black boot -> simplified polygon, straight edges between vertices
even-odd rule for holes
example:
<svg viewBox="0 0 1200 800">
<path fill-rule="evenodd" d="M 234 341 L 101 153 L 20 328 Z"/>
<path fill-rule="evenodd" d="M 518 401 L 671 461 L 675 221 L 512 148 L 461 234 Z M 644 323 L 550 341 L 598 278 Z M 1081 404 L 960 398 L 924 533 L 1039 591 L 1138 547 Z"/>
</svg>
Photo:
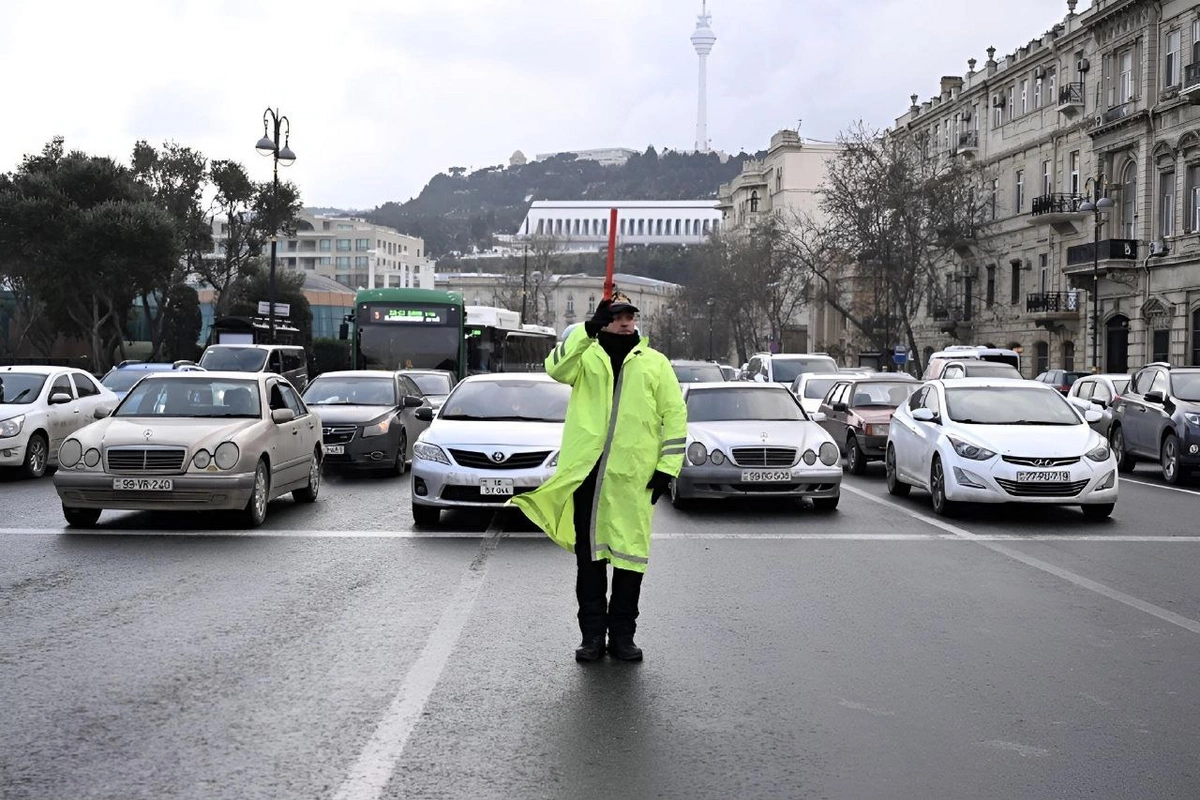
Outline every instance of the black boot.
<svg viewBox="0 0 1200 800">
<path fill-rule="evenodd" d="M 577 662 L 592 662 L 598 660 L 603 657 L 605 650 L 605 637 L 602 635 L 583 639 L 581 645 L 575 651 L 575 658 Z"/>
<path fill-rule="evenodd" d="M 632 636 L 626 637 L 616 637 L 610 636 L 607 649 L 608 653 L 614 658 L 624 661 L 631 662 L 639 662 L 643 660 L 643 651 L 635 644 Z"/>
<path fill-rule="evenodd" d="M 640 590 L 643 574 L 635 571 L 613 568 L 612 593 L 608 608 L 608 653 L 618 660 L 627 661 L 641 661 L 643 657 L 642 650 L 633 642 L 639 610 Z"/>
</svg>

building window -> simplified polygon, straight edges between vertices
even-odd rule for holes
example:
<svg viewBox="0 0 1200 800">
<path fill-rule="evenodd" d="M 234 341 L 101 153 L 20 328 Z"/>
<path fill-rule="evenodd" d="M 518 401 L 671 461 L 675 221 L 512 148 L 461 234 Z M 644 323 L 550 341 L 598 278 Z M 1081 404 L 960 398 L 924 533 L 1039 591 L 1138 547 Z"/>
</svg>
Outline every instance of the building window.
<svg viewBox="0 0 1200 800">
<path fill-rule="evenodd" d="M 1164 88 L 1169 88 L 1175 86 L 1181 82 L 1180 56 L 1181 31 L 1177 30 L 1168 33 L 1166 37 L 1166 50 L 1164 62 Z"/>
<path fill-rule="evenodd" d="M 1034 108 L 1039 110 L 1042 106 L 1043 90 L 1044 79 L 1039 78 L 1035 80 L 1034 87 Z"/>
<path fill-rule="evenodd" d="M 1047 160 L 1042 162 L 1042 194 L 1045 196 L 1052 194 L 1052 182 L 1051 161 Z"/>
<path fill-rule="evenodd" d="M 355 245 L 355 249 L 360 252 L 366 252 L 370 247 L 369 239 L 363 239 L 356 239 Z"/>
<path fill-rule="evenodd" d="M 574 300 L 573 295 L 568 295 L 566 303 L 566 314 L 569 316 L 574 315 Z"/>
<path fill-rule="evenodd" d="M 330 252 L 332 249 L 332 240 L 327 238 L 319 239 L 319 245 L 318 250 L 325 252 Z"/>
<path fill-rule="evenodd" d="M 1120 71 L 1119 80 L 1119 104 L 1123 104 L 1129 102 L 1133 97 L 1133 50 L 1130 48 L 1122 52 L 1119 56 Z"/>
<path fill-rule="evenodd" d="M 1004 108 L 1002 102 L 993 106 L 993 127 L 996 128 L 1000 127 L 1003 123 L 1003 114 Z"/>
<path fill-rule="evenodd" d="M 1006 108 L 1007 106 L 1007 119 L 1010 121 L 1015 118 L 1015 86 L 1009 86 L 1008 90 Z"/>
<path fill-rule="evenodd" d="M 325 257 L 319 257 L 316 261 L 318 266 L 331 266 L 331 257 Z"/>
<path fill-rule="evenodd" d="M 1186 222 L 1191 233 L 1200 232 L 1200 164 L 1188 165 L 1186 176 L 1187 208 Z"/>
<path fill-rule="evenodd" d="M 1010 262 L 1011 275 L 1010 300 L 1011 305 L 1019 305 L 1021 298 L 1021 275 L 1022 263 L 1019 259 L 1015 259 Z"/>
<path fill-rule="evenodd" d="M 1020 91 L 1021 113 L 1024 114 L 1028 112 L 1028 79 L 1023 79 L 1020 84 Z"/>
<path fill-rule="evenodd" d="M 1126 167 L 1125 178 L 1121 200 L 1122 224 L 1122 238 L 1131 239 L 1135 238 L 1137 191 L 1136 165 L 1131 163 Z"/>
<path fill-rule="evenodd" d="M 1024 170 L 1017 170 L 1015 174 L 1015 191 L 1014 195 L 1015 199 L 1015 213 L 1021 213 L 1024 201 Z"/>
<path fill-rule="evenodd" d="M 369 261 L 368 257 L 364 256 L 356 256 L 355 259 L 354 264 L 356 268 L 369 268 Z"/>
<path fill-rule="evenodd" d="M 993 264 L 986 267 L 986 288 L 985 299 L 986 307 L 991 308 L 995 300 L 995 292 L 996 268 Z"/>
<path fill-rule="evenodd" d="M 1067 371 L 1074 371 L 1075 367 L 1075 346 L 1073 342 L 1067 341 L 1062 342 L 1062 368 Z"/>
<path fill-rule="evenodd" d="M 1043 295 L 1049 292 L 1049 275 L 1048 254 L 1042 252 L 1039 256 L 1039 290 Z"/>
<path fill-rule="evenodd" d="M 1070 168 L 1070 193 L 1073 195 L 1078 195 L 1080 191 L 1080 151 L 1071 151 L 1069 158 Z"/>
<path fill-rule="evenodd" d="M 998 185 L 998 179 L 992 179 L 990 190 L 990 218 L 994 221 L 997 215 Z"/>
<path fill-rule="evenodd" d="M 1039 374 L 1045 372 L 1049 369 L 1049 347 L 1048 342 L 1040 341 L 1035 343 L 1035 374 Z"/>
<path fill-rule="evenodd" d="M 348 269 L 350 266 L 350 257 L 346 256 L 340 256 L 335 258 L 335 267 L 339 269 Z"/>
<path fill-rule="evenodd" d="M 351 251 L 351 239 L 336 239 L 336 250 L 346 252 Z"/>
<path fill-rule="evenodd" d="M 750 209 L 751 213 L 757 213 L 759 209 L 759 202 L 760 198 L 756 190 L 751 192 L 750 201 Z"/>
<path fill-rule="evenodd" d="M 1192 313 L 1192 350 L 1191 365 L 1196 366 L 1200 366 L 1200 307 Z"/>
<path fill-rule="evenodd" d="M 1159 213 L 1160 220 L 1159 233 L 1161 237 L 1169 237 L 1174 235 L 1173 221 L 1174 211 L 1175 172 L 1171 170 L 1160 174 Z"/>
<path fill-rule="evenodd" d="M 1048 89 L 1047 93 L 1048 97 L 1048 101 L 1052 103 L 1057 102 L 1056 91 L 1056 70 L 1050 69 L 1047 78 Z"/>
</svg>

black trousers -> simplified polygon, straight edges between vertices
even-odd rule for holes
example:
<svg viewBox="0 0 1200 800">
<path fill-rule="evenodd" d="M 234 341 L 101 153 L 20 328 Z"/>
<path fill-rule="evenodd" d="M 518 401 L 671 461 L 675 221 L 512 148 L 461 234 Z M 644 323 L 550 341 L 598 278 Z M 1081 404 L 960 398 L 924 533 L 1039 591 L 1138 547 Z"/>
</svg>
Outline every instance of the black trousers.
<svg viewBox="0 0 1200 800">
<path fill-rule="evenodd" d="M 611 600 L 606 596 L 608 591 L 608 562 L 604 560 L 592 561 L 589 533 L 598 472 L 597 465 L 574 494 L 574 523 L 576 534 L 575 550 L 577 561 L 576 595 L 579 607 L 578 618 L 583 640 L 604 636 L 606 632 L 612 639 L 633 638 L 639 613 L 638 606 L 643 573 L 613 567 Z"/>
</svg>

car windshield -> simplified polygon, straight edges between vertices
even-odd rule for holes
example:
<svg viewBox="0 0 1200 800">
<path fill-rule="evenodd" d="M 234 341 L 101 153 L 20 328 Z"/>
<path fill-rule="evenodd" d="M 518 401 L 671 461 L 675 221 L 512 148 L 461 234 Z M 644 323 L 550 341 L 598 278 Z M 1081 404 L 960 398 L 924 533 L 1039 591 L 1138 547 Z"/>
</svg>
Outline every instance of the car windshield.
<svg viewBox="0 0 1200 800">
<path fill-rule="evenodd" d="M 1175 397 L 1182 400 L 1195 401 L 1200 401 L 1200 372 L 1171 372 L 1171 378 L 1172 390 Z"/>
<path fill-rule="evenodd" d="M 451 391 L 452 385 L 449 375 L 432 373 L 406 373 L 415 382 L 422 393 L 427 396 L 445 396 Z"/>
<path fill-rule="evenodd" d="M 350 405 L 393 406 L 397 404 L 395 380 L 390 377 L 319 377 L 306 387 L 302 397 L 308 405 Z"/>
<path fill-rule="evenodd" d="M 717 364 L 702 364 L 700 365 L 671 365 L 679 383 L 709 382 L 725 380 L 724 372 Z"/>
<path fill-rule="evenodd" d="M 201 358 L 200 364 L 204 369 L 212 371 L 229 371 L 256 372 L 262 370 L 267 358 L 267 351 L 263 349 L 254 347 L 227 347 L 210 347 L 206 349 Z"/>
<path fill-rule="evenodd" d="M 1119 395 L 1124 393 L 1127 389 L 1130 383 L 1130 379 L 1126 378 L 1124 379 L 1113 379 L 1112 381 L 1114 392 Z"/>
<path fill-rule="evenodd" d="M 806 358 L 772 358 L 774 381 L 790 384 L 798 376 L 805 373 L 811 373 L 838 372 L 838 367 L 835 361 L 829 357 L 810 357 Z"/>
<path fill-rule="evenodd" d="M 46 375 L 30 373 L 21 373 L 7 372 L 0 375 L 0 404 L 30 404 L 39 396 L 47 379 Z"/>
<path fill-rule="evenodd" d="M 237 418 L 261 418 L 261 405 L 258 382 L 250 380 L 204 378 L 202 373 L 190 373 L 188 378 L 148 377 L 133 388 L 113 413 L 116 417 Z"/>
<path fill-rule="evenodd" d="M 946 389 L 947 418 L 960 423 L 992 425 L 1036 425 L 1063 426 L 1084 424 L 1060 393 L 1038 388 L 998 387 L 958 387 Z"/>
<path fill-rule="evenodd" d="M 1010 365 L 998 362 L 977 361 L 963 364 L 966 377 L 976 377 L 1021 378 L 1020 372 Z"/>
<path fill-rule="evenodd" d="M 571 393 L 571 387 L 556 382 L 523 380 L 470 380 L 459 384 L 447 400 L 438 418 L 448 420 L 564 422 Z"/>
<path fill-rule="evenodd" d="M 919 384 L 915 382 L 870 381 L 857 383 L 853 386 L 851 407 L 856 408 L 878 407 L 895 408 L 905 402 Z"/>
<path fill-rule="evenodd" d="M 808 419 L 791 393 L 785 389 L 776 390 L 747 388 L 726 388 L 699 389 L 690 391 L 687 398 L 687 417 L 690 422 L 727 421 L 736 420 L 786 420 L 799 421 Z"/>
<path fill-rule="evenodd" d="M 104 386 L 115 392 L 124 392 L 128 390 L 151 370 L 144 369 L 127 369 L 110 371 L 101 381 Z"/>
<path fill-rule="evenodd" d="M 803 397 L 809 399 L 820 399 L 824 398 L 833 384 L 839 380 L 838 378 L 814 378 L 809 380 L 804 384 Z"/>
</svg>

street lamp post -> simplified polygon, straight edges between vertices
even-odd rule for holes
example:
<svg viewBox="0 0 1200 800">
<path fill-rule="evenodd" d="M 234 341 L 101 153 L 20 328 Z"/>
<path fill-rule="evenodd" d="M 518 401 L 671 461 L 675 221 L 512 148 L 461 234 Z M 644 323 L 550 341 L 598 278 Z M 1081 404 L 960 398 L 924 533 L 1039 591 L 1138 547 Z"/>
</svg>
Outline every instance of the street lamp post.
<svg viewBox="0 0 1200 800">
<path fill-rule="evenodd" d="M 1098 258 L 1101 229 L 1104 219 L 1114 206 L 1113 201 L 1103 194 L 1106 183 L 1104 176 L 1100 175 L 1097 179 L 1088 178 L 1088 183 L 1092 185 L 1092 196 L 1080 206 L 1080 213 L 1093 214 L 1094 221 L 1092 291 L 1092 361 L 1093 371 L 1099 372 L 1099 310 L 1098 281 L 1099 277 Z"/>
<path fill-rule="evenodd" d="M 528 244 L 527 240 L 524 244 L 523 270 L 522 281 L 522 295 L 521 318 L 522 323 L 527 322 L 526 314 L 527 306 L 527 289 L 529 272 L 528 271 Z"/>
<path fill-rule="evenodd" d="M 715 304 L 715 299 L 710 297 L 706 302 L 708 313 L 708 360 L 713 361 L 713 311 Z"/>
<path fill-rule="evenodd" d="M 276 342 L 276 270 L 278 229 L 281 223 L 279 218 L 278 199 L 279 192 L 278 169 L 281 164 L 286 167 L 294 163 L 296 157 L 288 144 L 290 136 L 290 122 L 286 116 L 280 116 L 277 109 L 268 108 L 263 115 L 264 134 L 255 147 L 260 155 L 273 157 L 273 185 L 271 231 L 271 246 L 269 276 L 269 337 L 271 344 Z M 268 137 L 268 117 L 273 125 L 273 137 Z M 279 145 L 281 128 L 283 128 L 283 146 Z"/>
</svg>

